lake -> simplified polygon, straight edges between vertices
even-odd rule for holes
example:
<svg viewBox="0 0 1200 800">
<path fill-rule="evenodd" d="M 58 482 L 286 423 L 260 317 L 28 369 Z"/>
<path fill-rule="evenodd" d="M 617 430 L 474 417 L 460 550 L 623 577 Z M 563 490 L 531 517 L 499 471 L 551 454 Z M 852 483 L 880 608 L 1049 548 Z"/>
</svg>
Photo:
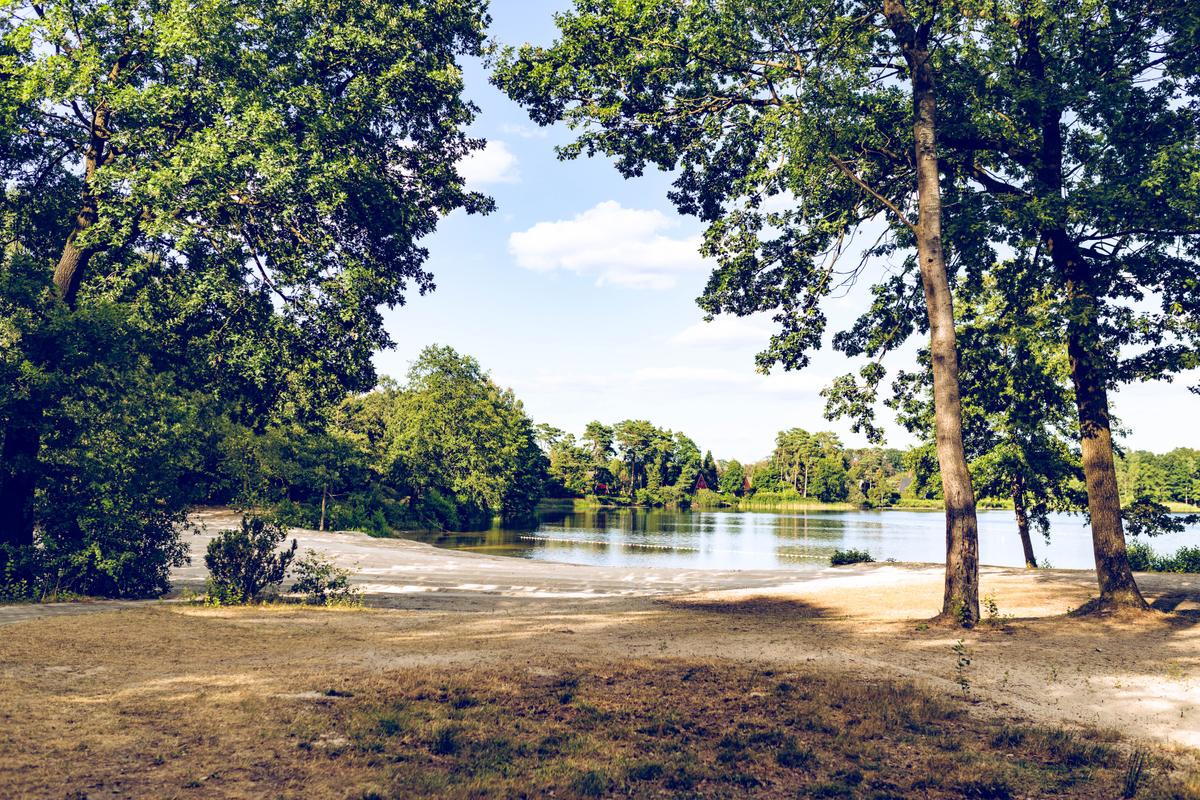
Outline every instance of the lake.
<svg viewBox="0 0 1200 800">
<path fill-rule="evenodd" d="M 584 511 L 543 510 L 528 526 L 469 533 L 416 533 L 410 537 L 442 547 L 566 563 L 714 569 L 812 569 L 826 567 L 835 548 L 868 550 L 877 561 L 945 562 L 944 517 L 940 511 L 826 511 L 798 512 L 682 511 L 651 509 L 599 509 Z M 1090 533 L 1081 515 L 1053 514 L 1050 543 L 1034 531 L 1034 547 L 1039 563 L 1046 559 L 1055 568 L 1094 569 Z M 1023 566 L 1022 551 L 1011 511 L 983 511 L 979 513 L 981 564 L 1004 566 Z M 1146 540 L 1160 553 L 1172 553 L 1182 545 L 1200 545 L 1200 526 L 1191 526 L 1187 531 Z"/>
</svg>

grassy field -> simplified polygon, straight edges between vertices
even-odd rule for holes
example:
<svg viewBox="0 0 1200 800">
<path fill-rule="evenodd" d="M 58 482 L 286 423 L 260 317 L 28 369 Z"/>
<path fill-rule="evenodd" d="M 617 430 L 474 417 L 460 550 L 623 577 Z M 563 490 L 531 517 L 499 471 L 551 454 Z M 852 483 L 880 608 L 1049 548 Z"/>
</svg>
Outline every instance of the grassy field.
<svg viewBox="0 0 1200 800">
<path fill-rule="evenodd" d="M 980 711 L 969 685 L 940 695 L 886 675 L 720 659 L 589 656 L 590 645 L 572 645 L 572 629 L 538 632 L 541 655 L 523 660 L 491 652 L 486 634 L 447 633 L 445 618 L 402 612 L 255 607 L 215 609 L 178 605 L 26 622 L 6 628 L 0 646 L 0 792 L 4 797 L 289 798 L 529 797 L 830 798 L 1200 798 L 1200 780 L 1174 770 L 1169 752 L 1156 748 L 1148 756 L 1110 731 L 1052 726 Z M 740 627 L 740 617 L 703 611 L 714 623 Z"/>
</svg>

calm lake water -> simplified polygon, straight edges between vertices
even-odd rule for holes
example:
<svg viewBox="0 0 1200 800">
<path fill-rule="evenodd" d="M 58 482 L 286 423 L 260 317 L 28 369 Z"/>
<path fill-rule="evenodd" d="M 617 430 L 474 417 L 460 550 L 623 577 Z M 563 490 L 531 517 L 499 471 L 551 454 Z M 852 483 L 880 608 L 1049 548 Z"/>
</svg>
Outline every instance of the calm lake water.
<svg viewBox="0 0 1200 800">
<path fill-rule="evenodd" d="M 414 534 L 413 538 L 449 548 L 568 563 L 716 569 L 813 569 L 827 566 L 834 549 L 866 549 L 877 560 L 944 563 L 944 518 L 941 512 L 892 511 L 792 512 L 688 511 L 613 509 L 576 512 L 545 510 L 526 527 L 462 534 Z M 1081 515 L 1054 515 L 1049 544 L 1035 531 L 1034 546 L 1039 562 L 1045 559 L 1056 568 L 1094 568 L 1090 535 Z M 1022 553 L 1011 511 L 984 511 L 979 513 L 981 564 L 1022 567 Z M 1184 545 L 1200 545 L 1200 525 L 1188 530 L 1147 540 L 1159 552 L 1172 552 Z"/>
</svg>

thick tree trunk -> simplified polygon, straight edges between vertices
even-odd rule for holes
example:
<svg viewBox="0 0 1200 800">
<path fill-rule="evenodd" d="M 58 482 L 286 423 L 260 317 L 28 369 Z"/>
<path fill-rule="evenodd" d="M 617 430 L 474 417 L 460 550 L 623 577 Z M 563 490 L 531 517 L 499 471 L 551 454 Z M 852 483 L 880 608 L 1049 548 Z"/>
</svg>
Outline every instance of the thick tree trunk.
<svg viewBox="0 0 1200 800">
<path fill-rule="evenodd" d="M 1023 480 L 1019 477 L 1013 482 L 1012 495 L 1014 503 L 1015 516 L 1024 556 L 1025 567 L 1029 569 L 1037 569 L 1037 564 L 1030 535 L 1029 521 L 1025 504 Z"/>
<path fill-rule="evenodd" d="M 1087 266 L 1077 248 L 1063 231 L 1051 231 L 1045 238 L 1053 262 L 1064 281 L 1068 300 L 1068 354 L 1080 424 L 1081 450 L 1098 583 L 1100 594 L 1093 610 L 1101 611 L 1119 607 L 1145 610 L 1149 608 L 1136 583 L 1127 556 L 1115 466 L 1111 427 L 1099 326 L 1099 302 L 1088 281 Z"/>
<path fill-rule="evenodd" d="M 1148 607 L 1135 582 L 1127 558 L 1116 477 L 1099 320 L 1100 303 L 1087 262 L 1076 244 L 1068 235 L 1063 223 L 1043 230 L 1042 238 L 1068 299 L 1068 353 L 1080 424 L 1082 464 L 1084 472 L 1100 596 L 1093 605 L 1097 611 L 1120 606 L 1144 610 Z M 1038 107 L 1031 99 L 1025 108 L 1031 118 L 1041 117 L 1041 141 L 1036 168 L 1039 197 L 1053 198 L 1055 202 L 1063 196 L 1063 153 L 1062 108 L 1052 102 Z M 1039 39 L 1040 20 L 1028 17 L 1018 26 L 1025 48 L 1018 66 L 1038 81 L 1047 80 Z"/>
<path fill-rule="evenodd" d="M 914 130 L 919 216 L 915 226 L 918 256 L 930 330 L 930 351 L 933 374 L 936 446 L 942 479 L 946 513 L 946 571 L 942 620 L 972 627 L 979 620 L 978 571 L 978 538 L 975 500 L 962 439 L 962 416 L 952 299 L 942 247 L 940 181 L 936 141 L 936 97 L 934 73 L 927 48 L 928 26 L 915 27 L 902 1 L 884 0 L 884 11 L 890 27 L 906 58 L 912 83 L 914 110 Z"/>
</svg>

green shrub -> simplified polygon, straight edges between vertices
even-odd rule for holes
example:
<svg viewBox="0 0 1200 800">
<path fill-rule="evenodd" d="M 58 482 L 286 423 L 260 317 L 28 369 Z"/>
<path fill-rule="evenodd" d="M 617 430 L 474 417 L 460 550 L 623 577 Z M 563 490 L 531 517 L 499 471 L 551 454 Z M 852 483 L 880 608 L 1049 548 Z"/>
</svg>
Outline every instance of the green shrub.
<svg viewBox="0 0 1200 800">
<path fill-rule="evenodd" d="M 1128 546 L 1127 552 L 1132 569 L 1139 571 L 1148 571 L 1182 573 L 1200 573 L 1200 547 L 1182 547 L 1173 555 L 1158 555 L 1149 545 L 1135 541 Z"/>
<path fill-rule="evenodd" d="M 1200 573 L 1200 547 L 1181 547 L 1170 560 L 1170 571 L 1184 573 Z"/>
<path fill-rule="evenodd" d="M 295 563 L 293 569 L 296 580 L 291 588 L 291 592 L 304 594 L 306 602 L 313 605 L 362 605 L 362 592 L 351 586 L 349 580 L 350 572 L 336 566 L 332 559 L 314 550 L 307 550 Z"/>
<path fill-rule="evenodd" d="M 278 549 L 288 536 L 283 525 L 256 517 L 246 517 L 242 522 L 240 530 L 224 530 L 209 543 L 204 560 L 209 570 L 208 591 L 209 602 L 215 604 L 232 604 L 257 602 L 283 581 L 297 548 L 297 542 L 293 540 L 290 548 Z"/>
<path fill-rule="evenodd" d="M 696 492 L 691 505 L 705 508 L 718 508 L 730 505 L 730 498 L 709 489 L 702 489 Z"/>
<path fill-rule="evenodd" d="M 1127 546 L 1127 554 L 1131 568 L 1135 571 L 1153 571 L 1155 561 L 1157 557 L 1153 549 L 1148 545 L 1138 541 L 1134 541 Z"/>
<path fill-rule="evenodd" d="M 860 563 L 867 563 L 874 562 L 874 559 L 868 551 L 854 549 L 842 550 L 838 549 L 831 555 L 830 562 L 832 566 L 846 565 Z"/>
</svg>

